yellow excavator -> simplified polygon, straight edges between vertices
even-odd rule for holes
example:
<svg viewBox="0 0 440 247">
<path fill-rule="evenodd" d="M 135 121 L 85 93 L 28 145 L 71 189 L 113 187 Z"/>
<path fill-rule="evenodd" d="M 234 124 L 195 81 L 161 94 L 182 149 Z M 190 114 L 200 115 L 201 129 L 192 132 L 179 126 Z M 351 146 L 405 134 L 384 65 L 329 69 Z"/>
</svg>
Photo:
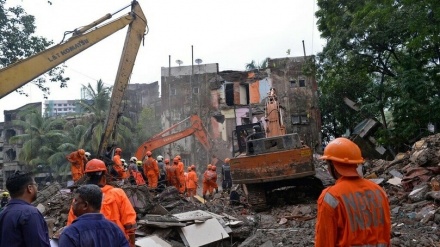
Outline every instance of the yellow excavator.
<svg viewBox="0 0 440 247">
<path fill-rule="evenodd" d="M 147 27 L 147 20 L 138 2 L 134 0 L 124 8 L 132 7 L 130 12 L 112 21 L 105 22 L 112 18 L 112 14 L 108 14 L 89 24 L 73 31 L 72 35 L 69 39 L 32 56 L 12 64 L 0 70 L 0 99 L 34 79 L 71 58 L 127 26 L 128 28 L 122 54 L 120 60 L 119 66 L 114 84 L 110 102 L 110 107 L 105 126 L 98 151 L 98 155 L 103 157 L 109 147 L 110 139 L 116 125 L 123 96 L 131 75 L 139 48 L 145 34 Z"/>
</svg>

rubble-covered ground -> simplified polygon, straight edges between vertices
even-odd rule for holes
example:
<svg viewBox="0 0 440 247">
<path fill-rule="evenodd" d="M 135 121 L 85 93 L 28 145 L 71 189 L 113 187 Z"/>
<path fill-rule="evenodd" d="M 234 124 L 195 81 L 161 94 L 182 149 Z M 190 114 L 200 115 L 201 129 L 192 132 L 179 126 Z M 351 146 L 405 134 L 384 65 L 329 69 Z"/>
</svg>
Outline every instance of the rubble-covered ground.
<svg viewBox="0 0 440 247">
<path fill-rule="evenodd" d="M 224 228 L 229 227 L 229 237 L 219 241 L 214 241 L 206 246 L 262 246 L 266 247 L 275 246 L 314 246 L 314 230 L 317 210 L 315 198 L 307 194 L 307 189 L 289 188 L 275 191 L 269 195 L 270 208 L 263 212 L 255 212 L 246 203 L 245 196 L 242 190 L 236 186 L 236 190 L 240 195 L 240 203 L 231 206 L 228 193 L 217 193 L 205 203 L 193 198 L 185 198 L 179 195 L 177 190 L 169 187 L 161 193 L 134 186 L 123 186 L 138 213 L 139 237 L 155 234 L 173 246 L 185 246 L 180 229 L 183 225 L 192 224 L 187 221 L 176 220 L 172 215 L 197 210 L 201 210 L 218 215 L 229 225 Z M 368 161 L 363 165 L 364 177 L 376 182 L 384 188 L 389 197 L 392 219 L 391 241 L 393 246 L 406 246 L 410 247 L 435 246 L 440 247 L 440 167 L 440 133 L 425 138 L 414 144 L 412 151 L 407 153 L 398 154 L 393 161 L 377 160 Z M 62 190 L 60 186 L 55 184 L 40 193 L 39 198 L 36 204 L 47 218 L 51 228 L 54 232 L 65 224 L 72 196 L 69 190 Z M 315 160 L 317 175 L 327 187 L 334 182 L 326 172 L 325 163 Z M 206 219 L 199 219 L 199 224 Z"/>
</svg>

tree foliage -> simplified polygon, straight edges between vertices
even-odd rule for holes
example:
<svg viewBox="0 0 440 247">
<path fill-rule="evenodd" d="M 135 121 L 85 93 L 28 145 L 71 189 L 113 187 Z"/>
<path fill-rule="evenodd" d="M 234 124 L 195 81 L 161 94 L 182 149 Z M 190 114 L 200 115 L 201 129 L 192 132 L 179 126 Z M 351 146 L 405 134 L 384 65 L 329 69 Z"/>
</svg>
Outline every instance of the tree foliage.
<svg viewBox="0 0 440 247">
<path fill-rule="evenodd" d="M 0 0 L 0 66 L 5 67 L 17 61 L 31 56 L 48 48 L 53 42 L 43 37 L 37 36 L 35 34 L 35 17 L 27 14 L 23 8 L 19 6 L 7 8 L 5 8 L 5 4 L 6 0 Z M 44 75 L 32 81 L 36 85 L 40 88 L 46 97 L 50 93 L 47 82 L 59 83 L 60 87 L 66 87 L 69 78 L 63 76 L 64 70 L 64 66 L 59 66 L 54 68 Z M 17 90 L 20 94 L 28 94 L 21 88 Z"/>
<path fill-rule="evenodd" d="M 383 124 L 384 130 L 380 132 L 379 140 L 384 144 L 391 145 L 398 151 L 427 133 L 426 129 L 429 122 L 439 127 L 440 119 L 440 107 L 439 102 L 440 82 L 438 84 L 440 55 L 440 1 L 390 0 L 381 1 L 377 0 L 342 1 L 330 0 L 318 0 L 319 10 L 315 13 L 318 18 L 318 27 L 327 43 L 323 50 L 317 57 L 318 79 L 321 91 L 321 104 L 325 134 L 339 136 L 347 129 L 353 129 L 360 120 L 367 117 L 375 117 Z M 347 107 L 343 101 L 344 96 L 358 103 L 362 110 L 356 112 Z"/>
</svg>

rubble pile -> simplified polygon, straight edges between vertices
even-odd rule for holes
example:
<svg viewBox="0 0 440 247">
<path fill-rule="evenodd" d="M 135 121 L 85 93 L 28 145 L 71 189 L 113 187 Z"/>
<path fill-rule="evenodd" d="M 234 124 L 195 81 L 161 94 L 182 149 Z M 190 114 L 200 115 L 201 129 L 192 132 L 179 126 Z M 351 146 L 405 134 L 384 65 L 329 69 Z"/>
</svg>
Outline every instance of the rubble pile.
<svg viewBox="0 0 440 247">
<path fill-rule="evenodd" d="M 240 246 L 244 247 L 257 246 L 265 247 L 278 246 L 295 246 L 302 247 L 314 245 L 314 233 L 317 213 L 316 198 L 306 191 L 294 187 L 272 192 L 269 196 L 271 204 L 269 210 L 257 213 L 247 204 L 244 193 L 237 185 L 233 187 L 233 191 L 240 199 L 231 203 L 229 194 L 222 192 L 212 195 L 206 201 L 199 196 L 188 198 L 184 197 L 172 186 L 160 192 L 150 190 L 145 186 L 124 185 L 120 187 L 125 190 L 138 215 L 137 245 L 142 246 L 156 245 L 165 246 Z M 424 138 L 414 144 L 412 151 L 400 154 L 392 161 L 380 160 L 368 160 L 362 167 L 364 177 L 382 186 L 389 196 L 392 219 L 392 246 L 410 247 L 415 246 L 440 246 L 440 134 Z M 51 230 L 56 231 L 65 224 L 72 197 L 70 190 L 64 190 L 56 183 L 41 191 L 36 204 L 47 218 Z M 335 182 L 325 170 L 326 163 L 317 159 L 315 163 L 318 178 L 327 186 Z"/>
</svg>

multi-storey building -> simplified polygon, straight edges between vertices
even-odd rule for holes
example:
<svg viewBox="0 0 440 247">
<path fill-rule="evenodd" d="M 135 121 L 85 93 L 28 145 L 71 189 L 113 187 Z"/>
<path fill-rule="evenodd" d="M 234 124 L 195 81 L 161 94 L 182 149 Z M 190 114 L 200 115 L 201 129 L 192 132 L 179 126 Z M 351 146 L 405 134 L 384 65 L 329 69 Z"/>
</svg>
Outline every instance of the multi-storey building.
<svg viewBox="0 0 440 247">
<path fill-rule="evenodd" d="M 45 112 L 45 116 L 50 117 L 66 116 L 69 115 L 80 114 L 83 112 L 82 108 L 78 102 L 80 101 L 78 100 L 47 100 L 44 102 Z"/>
</svg>

